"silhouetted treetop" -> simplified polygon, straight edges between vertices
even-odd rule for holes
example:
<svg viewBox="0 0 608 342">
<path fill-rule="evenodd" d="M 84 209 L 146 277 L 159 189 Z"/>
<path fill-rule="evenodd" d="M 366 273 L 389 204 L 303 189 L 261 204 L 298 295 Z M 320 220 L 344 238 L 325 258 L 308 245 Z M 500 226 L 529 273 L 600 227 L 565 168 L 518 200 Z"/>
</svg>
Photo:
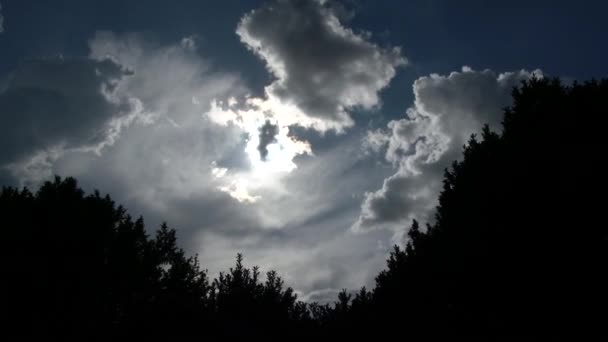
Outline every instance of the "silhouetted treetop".
<svg viewBox="0 0 608 342">
<path fill-rule="evenodd" d="M 392 325 L 405 324 L 412 334 L 438 332 L 503 335 L 530 333 L 554 334 L 558 331 L 600 331 L 606 322 L 606 272 L 608 249 L 608 231 L 592 208 L 597 203 L 592 194 L 599 184 L 597 159 L 603 157 L 599 142 L 600 118 L 608 114 L 608 82 L 603 80 L 565 86 L 558 79 L 533 79 L 523 83 L 513 91 L 513 105 L 506 109 L 502 133 L 492 132 L 486 125 L 479 136 L 473 135 L 464 149 L 462 161 L 456 161 L 446 171 L 434 222 L 423 233 L 415 220 L 410 227 L 405 251 L 395 247 L 387 262 L 387 269 L 378 275 L 372 298 L 371 315 L 376 331 L 388 331 Z"/>
</svg>

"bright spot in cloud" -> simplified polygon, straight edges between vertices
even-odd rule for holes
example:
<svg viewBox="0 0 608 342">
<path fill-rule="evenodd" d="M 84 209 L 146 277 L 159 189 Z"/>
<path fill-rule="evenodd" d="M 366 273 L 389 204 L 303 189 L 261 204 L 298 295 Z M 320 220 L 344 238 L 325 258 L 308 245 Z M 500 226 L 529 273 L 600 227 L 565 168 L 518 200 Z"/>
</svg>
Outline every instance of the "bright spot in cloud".
<svg viewBox="0 0 608 342">
<path fill-rule="evenodd" d="M 247 144 L 245 149 L 252 167 L 253 172 L 258 176 L 264 175 L 275 175 L 279 173 L 289 173 L 297 167 L 293 161 L 296 156 L 304 154 L 312 155 L 312 151 L 309 143 L 289 135 L 289 126 L 298 122 L 300 113 L 296 107 L 282 104 L 278 101 L 264 100 L 256 98 L 250 98 L 246 100 L 244 109 L 237 108 L 237 103 L 235 99 L 229 99 L 227 103 L 216 101 L 212 102 L 210 111 L 206 115 L 214 122 L 221 125 L 235 124 L 248 134 Z M 260 144 L 260 134 L 262 127 L 268 122 L 277 126 L 278 131 L 272 142 L 267 145 L 267 156 L 263 159 L 258 148 Z M 273 113 L 281 113 L 280 117 Z"/>
<path fill-rule="evenodd" d="M 211 172 L 214 177 L 217 178 L 221 178 L 225 176 L 228 170 L 229 169 L 225 168 L 217 167 L 217 164 L 214 160 L 212 163 L 212 167 L 213 167 Z"/>
<path fill-rule="evenodd" d="M 227 193 L 238 201 L 248 203 L 254 203 L 260 199 L 261 199 L 261 196 L 253 195 L 249 193 L 247 185 L 248 185 L 246 180 L 240 179 L 241 180 L 236 180 L 232 182 L 229 186 L 222 186 L 218 188 L 219 190 Z"/>
<path fill-rule="evenodd" d="M 240 202 L 253 203 L 262 197 L 249 194 L 255 189 L 266 188 L 274 188 L 279 191 L 278 181 L 284 176 L 294 171 L 297 167 L 293 160 L 297 155 L 312 155 L 311 146 L 307 141 L 303 141 L 289 135 L 289 126 L 299 121 L 301 113 L 296 107 L 283 104 L 279 101 L 264 100 L 257 98 L 247 98 L 241 109 L 233 97 L 226 102 L 216 101 L 211 102 L 211 108 L 206 115 L 209 119 L 217 124 L 225 126 L 232 124 L 242 129 L 248 135 L 245 150 L 251 167 L 249 171 L 233 174 L 226 178 L 231 179 L 230 185 L 217 187 L 218 189 L 227 193 Z M 262 128 L 266 125 L 276 126 L 276 134 L 264 146 L 266 154 L 262 156 L 260 150 Z M 222 169 L 213 164 L 212 174 L 217 178 L 221 178 L 230 173 L 228 169 Z M 281 116 L 274 114 L 281 112 Z"/>
<path fill-rule="evenodd" d="M 355 123 L 350 113 L 356 109 L 373 110 L 381 107 L 380 91 L 387 87 L 399 67 L 407 64 L 407 59 L 402 56 L 400 47 L 382 47 L 372 42 L 368 33 L 355 31 L 343 25 L 340 13 L 336 13 L 336 9 L 323 1 L 274 1 L 252 11 L 242 17 L 235 31 L 243 44 L 263 61 L 273 78 L 272 82 L 264 87 L 264 95 L 259 97 L 231 98 L 226 101 L 213 101 L 210 110 L 206 114 L 211 121 L 221 125 L 234 125 L 242 129 L 247 135 L 245 153 L 252 169 L 248 172 L 226 177 L 236 181 L 246 181 L 260 190 L 284 190 L 280 180 L 297 168 L 294 158 L 300 155 L 313 155 L 310 144 L 290 135 L 290 128 L 295 126 L 313 130 L 322 134 L 329 131 L 343 133 Z"/>
</svg>

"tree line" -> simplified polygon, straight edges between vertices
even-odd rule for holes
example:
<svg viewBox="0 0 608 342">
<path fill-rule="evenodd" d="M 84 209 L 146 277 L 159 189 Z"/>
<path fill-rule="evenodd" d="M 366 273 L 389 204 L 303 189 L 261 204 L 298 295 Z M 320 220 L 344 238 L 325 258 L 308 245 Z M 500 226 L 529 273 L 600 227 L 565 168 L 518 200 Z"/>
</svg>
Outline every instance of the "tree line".
<svg viewBox="0 0 608 342">
<path fill-rule="evenodd" d="M 405 248 L 395 246 L 373 288 L 341 292 L 333 304 L 303 303 L 274 270 L 262 275 L 257 267 L 247 268 L 240 253 L 234 266 L 213 279 L 201 267 L 197 256 L 188 256 L 177 244 L 176 231 L 164 224 L 153 235 L 148 234 L 142 218 L 133 219 L 122 206 L 97 191 L 87 196 L 72 177 L 46 182 L 36 191 L 5 186 L 0 194 L 0 244 L 3 258 L 0 307 L 5 334 L 55 336 L 65 339 L 93 340 L 128 336 L 161 339 L 189 336 L 213 339 L 262 337 L 268 339 L 434 336 L 438 335 L 501 336 L 565 336 L 569 334 L 605 333 L 608 298 L 607 290 L 608 232 L 600 217 L 605 193 L 602 188 L 604 151 L 601 119 L 607 114 L 608 80 L 563 85 L 559 79 L 531 79 L 513 90 L 513 104 L 505 109 L 502 132 L 493 132 L 486 126 L 478 136 L 473 135 L 463 149 L 463 159 L 446 168 L 434 222 L 421 226 L 416 220 L 411 223 Z"/>
</svg>

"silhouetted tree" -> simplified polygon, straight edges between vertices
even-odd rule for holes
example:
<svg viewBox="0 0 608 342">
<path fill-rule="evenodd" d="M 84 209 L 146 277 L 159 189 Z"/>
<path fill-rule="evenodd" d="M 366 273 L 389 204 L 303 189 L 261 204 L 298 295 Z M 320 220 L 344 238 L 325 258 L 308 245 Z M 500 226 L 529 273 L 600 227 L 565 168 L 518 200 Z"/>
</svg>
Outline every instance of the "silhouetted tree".
<svg viewBox="0 0 608 342">
<path fill-rule="evenodd" d="M 64 338 L 91 339 L 127 336 L 143 336 L 154 339 L 184 335 L 218 337 L 295 337 L 310 334 L 316 328 L 307 305 L 299 301 L 292 288 L 284 288 L 284 282 L 275 271 L 270 271 L 261 279 L 258 267 L 245 268 L 242 254 L 237 255 L 236 266 L 212 281 L 200 267 L 197 256 L 187 257 L 182 249 L 177 246 L 177 233 L 164 222 L 151 239 L 148 235 L 142 218 L 133 221 L 124 208 L 116 205 L 109 196 L 101 197 L 99 192 L 86 196 L 73 178 L 57 179 L 43 184 L 37 193 L 5 187 L 0 194 L 0 217 L 2 221 L 2 252 L 6 263 L 2 276 L 2 319 L 8 328 L 8 333 L 20 335 L 36 334 Z"/>
<path fill-rule="evenodd" d="M 295 338 L 304 334 L 310 334 L 310 329 L 314 327 L 306 304 L 299 302 L 292 288 L 283 289 L 283 281 L 275 271 L 268 271 L 265 282 L 261 281 L 258 267 L 248 268 L 243 265 L 243 255 L 238 253 L 235 267 L 230 269 L 228 273 L 221 273 L 214 281 L 211 292 L 211 299 L 221 331 L 218 333 L 222 336 L 237 337 L 263 336 L 268 337 Z"/>
<path fill-rule="evenodd" d="M 425 334 L 513 335 L 520 334 L 557 335 L 567 333 L 601 332 L 606 323 L 608 232 L 595 211 L 603 192 L 598 171 L 605 155 L 600 147 L 599 119 L 608 114 L 608 81 L 592 81 L 565 87 L 558 79 L 531 79 L 513 91 L 513 105 L 506 109 L 501 135 L 484 126 L 479 140 L 474 134 L 465 147 L 462 161 L 456 162 L 446 171 L 434 222 L 422 233 L 416 220 L 411 225 L 405 250 L 395 247 L 387 262 L 388 268 L 378 275 L 370 303 L 370 326 L 381 335 L 392 335 L 396 326 L 412 335 Z M 356 321 L 354 311 L 350 320 Z"/>
<path fill-rule="evenodd" d="M 160 336 L 194 333 L 205 317 L 205 304 L 209 288 L 206 273 L 200 270 L 195 257 L 187 258 L 176 244 L 175 231 L 163 224 L 153 240 L 148 237 L 141 217 L 134 222 L 123 208 L 115 205 L 109 196 L 101 197 L 98 191 L 86 197 L 73 178 L 56 179 L 52 182 L 46 182 L 35 195 L 25 189 L 3 188 L 0 198 L 0 217 L 2 221 L 2 248 L 5 264 L 2 277 L 2 318 L 10 332 L 20 335 L 34 334 L 90 339 L 105 336 L 138 334 Z"/>
</svg>

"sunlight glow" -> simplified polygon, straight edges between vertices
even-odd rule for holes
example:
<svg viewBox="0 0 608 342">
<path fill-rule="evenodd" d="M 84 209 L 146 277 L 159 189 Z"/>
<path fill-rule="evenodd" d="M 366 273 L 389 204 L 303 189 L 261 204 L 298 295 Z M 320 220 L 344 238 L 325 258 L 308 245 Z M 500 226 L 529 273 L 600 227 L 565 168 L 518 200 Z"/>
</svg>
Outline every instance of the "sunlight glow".
<svg viewBox="0 0 608 342">
<path fill-rule="evenodd" d="M 237 99 L 231 98 L 226 102 L 212 101 L 210 110 L 205 114 L 209 119 L 217 124 L 226 126 L 232 124 L 242 129 L 248 135 L 245 150 L 250 163 L 250 170 L 230 175 L 230 170 L 218 168 L 217 165 L 213 165 L 212 174 L 217 178 L 225 177 L 226 181 L 231 180 L 228 184 L 217 188 L 228 193 L 240 202 L 254 203 L 262 196 L 250 194 L 254 189 L 273 188 L 277 190 L 279 180 L 284 176 L 294 171 L 297 167 L 293 160 L 298 155 L 312 155 L 311 146 L 307 141 L 303 141 L 289 135 L 289 126 L 296 124 L 300 125 L 304 122 L 309 126 L 315 126 L 314 122 L 307 118 L 296 106 L 283 103 L 274 97 L 268 97 L 267 99 L 253 98 L 247 98 L 240 109 Z M 267 154 L 263 159 L 259 151 L 261 129 L 267 122 L 278 128 L 275 136 L 265 147 Z"/>
</svg>

